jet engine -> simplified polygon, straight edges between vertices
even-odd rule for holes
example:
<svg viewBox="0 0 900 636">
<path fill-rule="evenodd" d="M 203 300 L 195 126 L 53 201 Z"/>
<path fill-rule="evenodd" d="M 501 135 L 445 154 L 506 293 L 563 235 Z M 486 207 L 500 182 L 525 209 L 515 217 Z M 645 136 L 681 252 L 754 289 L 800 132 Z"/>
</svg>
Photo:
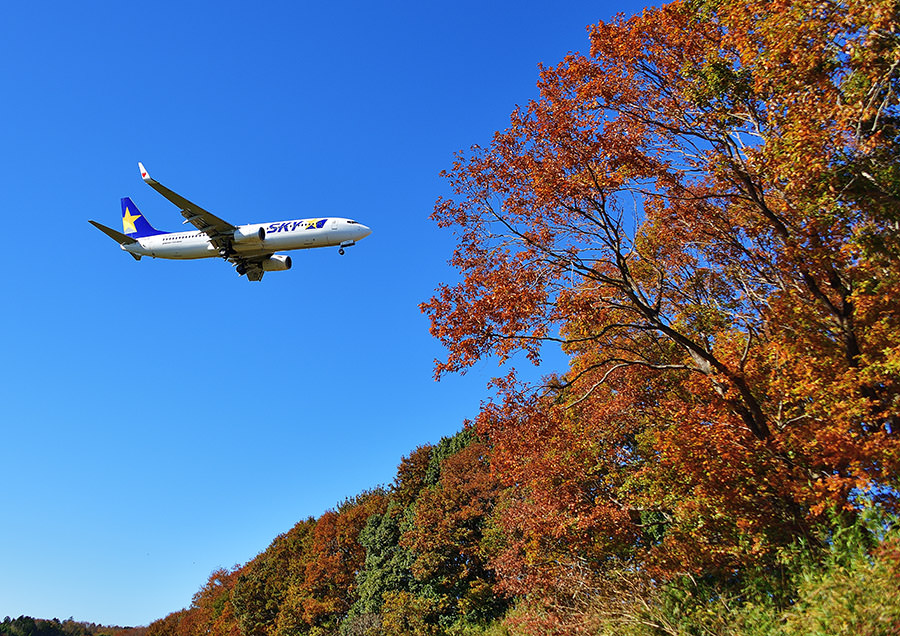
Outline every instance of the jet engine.
<svg viewBox="0 0 900 636">
<path fill-rule="evenodd" d="M 291 257 L 287 255 L 275 254 L 270 257 L 260 262 L 264 271 L 282 271 L 289 270 L 292 265 Z"/>
<path fill-rule="evenodd" d="M 252 229 L 252 226 L 240 226 L 234 231 L 233 235 L 234 243 L 237 245 L 245 245 L 250 244 L 257 245 L 265 239 L 266 232 L 264 227 L 259 227 L 256 229 Z"/>
</svg>

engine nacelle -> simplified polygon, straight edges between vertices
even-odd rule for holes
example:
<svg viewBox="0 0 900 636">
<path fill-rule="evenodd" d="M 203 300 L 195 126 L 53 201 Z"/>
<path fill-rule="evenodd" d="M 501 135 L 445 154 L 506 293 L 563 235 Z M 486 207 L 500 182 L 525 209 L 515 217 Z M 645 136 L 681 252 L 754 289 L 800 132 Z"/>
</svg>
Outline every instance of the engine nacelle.
<svg viewBox="0 0 900 636">
<path fill-rule="evenodd" d="M 264 271 L 282 271 L 289 270 L 292 265 L 291 257 L 287 255 L 273 254 L 272 256 L 260 262 Z"/>
<path fill-rule="evenodd" d="M 233 235 L 234 243 L 243 245 L 250 244 L 259 244 L 265 239 L 266 233 L 264 226 L 253 230 L 252 226 L 240 226 L 234 231 Z"/>
</svg>

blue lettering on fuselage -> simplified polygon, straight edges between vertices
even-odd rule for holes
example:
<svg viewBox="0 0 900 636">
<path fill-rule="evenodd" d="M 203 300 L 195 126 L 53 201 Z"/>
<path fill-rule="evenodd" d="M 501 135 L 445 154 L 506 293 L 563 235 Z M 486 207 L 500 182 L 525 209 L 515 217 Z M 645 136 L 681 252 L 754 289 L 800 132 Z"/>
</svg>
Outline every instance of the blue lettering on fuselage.
<svg viewBox="0 0 900 636">
<path fill-rule="evenodd" d="M 324 227 L 328 218 L 322 219 L 298 220 L 279 223 L 270 223 L 266 230 L 267 235 L 281 232 L 288 232 L 295 231 L 299 229 L 319 229 Z"/>
</svg>

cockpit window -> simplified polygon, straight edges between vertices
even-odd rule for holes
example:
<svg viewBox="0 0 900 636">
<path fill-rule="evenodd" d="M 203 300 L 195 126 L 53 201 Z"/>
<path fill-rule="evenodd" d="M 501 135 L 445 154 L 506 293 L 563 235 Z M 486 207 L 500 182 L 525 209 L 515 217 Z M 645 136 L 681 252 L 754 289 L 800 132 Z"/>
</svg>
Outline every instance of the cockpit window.
<svg viewBox="0 0 900 636">
<path fill-rule="evenodd" d="M 347 223 L 350 224 L 358 224 L 358 222 L 354 220 L 347 220 Z"/>
</svg>

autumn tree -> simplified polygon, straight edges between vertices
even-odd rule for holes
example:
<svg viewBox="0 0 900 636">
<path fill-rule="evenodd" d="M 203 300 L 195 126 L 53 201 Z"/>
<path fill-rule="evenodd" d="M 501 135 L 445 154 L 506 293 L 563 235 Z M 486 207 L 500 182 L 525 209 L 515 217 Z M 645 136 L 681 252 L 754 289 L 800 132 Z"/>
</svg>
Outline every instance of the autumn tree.
<svg viewBox="0 0 900 636">
<path fill-rule="evenodd" d="M 310 547 L 312 532 L 315 526 L 315 519 L 309 518 L 298 523 L 286 533 L 277 537 L 267 549 L 243 567 L 234 588 L 232 600 L 243 636 L 274 636 L 279 633 L 278 626 L 283 603 L 289 589 L 301 582 L 300 572 L 305 564 L 305 557 Z"/>
<path fill-rule="evenodd" d="M 154 621 L 147 627 L 147 636 L 182 636 L 183 634 L 180 628 L 180 624 L 185 617 L 187 609 L 173 612 L 162 618 Z"/>
<path fill-rule="evenodd" d="M 232 569 L 221 568 L 214 571 L 210 576 L 207 582 L 194 596 L 192 604 L 179 626 L 183 634 L 194 636 L 201 634 L 213 636 L 241 636 L 240 630 L 232 601 L 232 594 L 242 569 L 237 566 Z"/>
<path fill-rule="evenodd" d="M 173 613 L 152 623 L 147 627 L 145 636 L 240 636 L 240 630 L 232 602 L 232 593 L 241 570 L 236 566 L 232 569 L 220 568 L 212 572 L 207 581 L 193 597 L 191 605 L 187 608 Z"/>
<path fill-rule="evenodd" d="M 501 486 L 490 469 L 487 446 L 477 438 L 469 426 L 451 438 L 446 438 L 434 448 L 426 477 L 430 487 L 423 490 L 416 502 L 411 522 L 400 539 L 400 545 L 410 550 L 414 558 L 410 567 L 418 584 L 419 596 L 430 598 L 433 615 L 440 615 L 446 624 L 459 619 L 468 622 L 488 621 L 502 614 L 507 601 L 496 592 L 494 571 L 488 565 L 489 553 L 485 543 L 491 515 Z"/>
<path fill-rule="evenodd" d="M 285 592 L 279 609 L 278 634 L 315 633 L 337 630 L 340 623 L 346 616 L 356 598 L 357 573 L 363 566 L 365 551 L 359 542 L 359 535 L 371 515 L 383 512 L 387 502 L 385 494 L 380 489 L 364 493 L 344 502 L 334 510 L 327 511 L 317 519 L 308 539 L 308 546 L 298 564 L 298 574 Z"/>
<path fill-rule="evenodd" d="M 462 372 L 487 355 L 505 360 L 518 351 L 537 362 L 544 345 L 558 343 L 571 357 L 570 369 L 534 393 L 509 378 L 498 382 L 502 398 L 479 417 L 478 432 L 490 443 L 492 465 L 511 492 L 503 516 L 508 538 L 501 567 L 509 585 L 559 586 L 562 569 L 586 590 L 611 559 L 641 558 L 663 573 L 725 571 L 770 560 L 829 506 L 850 507 L 853 493 L 868 488 L 893 497 L 900 454 L 896 424 L 898 341 L 898 183 L 895 167 L 900 59 L 897 13 L 892 2 L 721 2 L 675 3 L 590 27 L 591 50 L 540 71 L 540 97 L 513 112 L 509 128 L 496 134 L 490 144 L 460 155 L 447 175 L 455 195 L 437 203 L 433 219 L 458 233 L 452 262 L 461 273 L 461 282 L 443 285 L 423 308 L 448 352 L 435 373 Z"/>
<path fill-rule="evenodd" d="M 491 514 L 500 486 L 490 471 L 486 446 L 478 440 L 472 428 L 467 426 L 457 434 L 441 439 L 436 445 L 420 447 L 402 461 L 390 493 L 390 501 L 384 513 L 371 515 L 358 540 L 366 549 L 365 567 L 358 575 L 358 598 L 342 628 L 342 633 L 401 633 L 405 630 L 439 633 L 451 628 L 488 622 L 502 614 L 508 602 L 497 590 L 494 574 L 488 565 L 491 550 L 486 545 Z"/>
</svg>

